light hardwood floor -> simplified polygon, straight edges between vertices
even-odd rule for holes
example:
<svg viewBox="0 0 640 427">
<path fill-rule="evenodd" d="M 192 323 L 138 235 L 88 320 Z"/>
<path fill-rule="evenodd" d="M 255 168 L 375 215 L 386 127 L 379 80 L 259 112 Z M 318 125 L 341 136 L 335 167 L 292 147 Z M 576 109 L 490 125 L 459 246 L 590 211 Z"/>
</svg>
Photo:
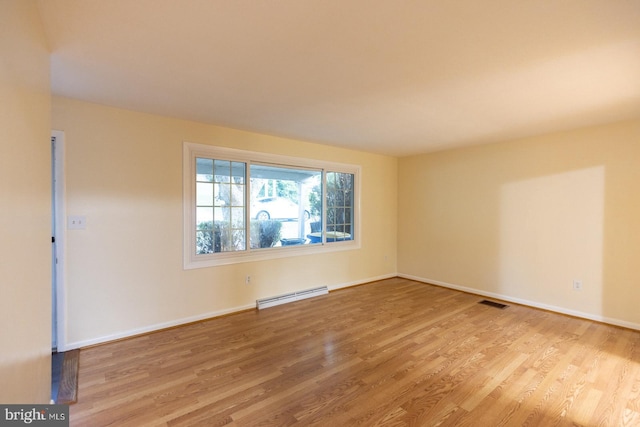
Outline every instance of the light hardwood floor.
<svg viewBox="0 0 640 427">
<path fill-rule="evenodd" d="M 259 426 L 312 425 L 339 427 L 356 425 L 369 426 L 640 426 L 640 332 L 605 325 L 512 304 L 503 310 L 479 304 L 481 297 L 398 278 L 329 293 L 328 295 L 263 310 L 241 313 L 82 350 L 80 357 L 78 402 L 70 407 L 71 426 Z"/>
</svg>

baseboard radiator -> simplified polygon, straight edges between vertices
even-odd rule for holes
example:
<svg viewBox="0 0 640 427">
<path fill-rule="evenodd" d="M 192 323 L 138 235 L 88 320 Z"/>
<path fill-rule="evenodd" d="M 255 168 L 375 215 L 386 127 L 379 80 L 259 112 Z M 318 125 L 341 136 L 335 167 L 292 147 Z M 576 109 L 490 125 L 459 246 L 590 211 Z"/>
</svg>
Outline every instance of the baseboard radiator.
<svg viewBox="0 0 640 427">
<path fill-rule="evenodd" d="M 327 286 L 304 290 L 290 293 L 272 297 L 256 300 L 257 309 L 262 309 L 295 301 L 301 300 L 318 296 L 328 294 L 328 290 Z"/>
</svg>

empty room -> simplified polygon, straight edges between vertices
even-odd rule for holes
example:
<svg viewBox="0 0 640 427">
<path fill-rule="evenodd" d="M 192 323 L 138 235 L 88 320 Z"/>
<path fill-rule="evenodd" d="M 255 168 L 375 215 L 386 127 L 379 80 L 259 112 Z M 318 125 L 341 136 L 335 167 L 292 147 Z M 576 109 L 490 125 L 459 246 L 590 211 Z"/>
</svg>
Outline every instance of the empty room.
<svg viewBox="0 0 640 427">
<path fill-rule="evenodd" d="M 640 0 L 533 1 L 466 1 L 0 0 L 0 162 L 1 292 L 0 404 L 7 408 L 64 407 L 72 426 L 331 425 L 446 426 L 640 426 L 640 259 Z"/>
</svg>

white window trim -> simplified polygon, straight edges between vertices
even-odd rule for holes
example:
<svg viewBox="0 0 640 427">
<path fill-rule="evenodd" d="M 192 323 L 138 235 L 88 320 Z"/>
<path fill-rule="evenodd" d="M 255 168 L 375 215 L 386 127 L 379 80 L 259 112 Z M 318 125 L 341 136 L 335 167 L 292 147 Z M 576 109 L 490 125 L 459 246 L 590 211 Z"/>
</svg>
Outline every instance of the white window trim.
<svg viewBox="0 0 640 427">
<path fill-rule="evenodd" d="M 360 249 L 361 245 L 360 190 L 360 166 L 348 164 L 242 150 L 188 142 L 184 141 L 183 147 L 183 269 L 193 269 L 248 262 L 350 250 Z M 260 249 L 248 249 L 244 251 L 219 253 L 202 255 L 195 255 L 195 208 L 196 180 L 195 161 L 196 157 L 213 158 L 251 163 L 256 162 L 277 164 L 285 166 L 301 167 L 319 169 L 323 171 L 350 173 L 354 175 L 355 182 L 354 219 L 354 239 L 346 241 L 306 245 L 295 245 L 284 247 Z M 326 211 L 326 201 L 323 199 L 323 211 Z M 323 222 L 327 219 L 323 213 Z"/>
</svg>

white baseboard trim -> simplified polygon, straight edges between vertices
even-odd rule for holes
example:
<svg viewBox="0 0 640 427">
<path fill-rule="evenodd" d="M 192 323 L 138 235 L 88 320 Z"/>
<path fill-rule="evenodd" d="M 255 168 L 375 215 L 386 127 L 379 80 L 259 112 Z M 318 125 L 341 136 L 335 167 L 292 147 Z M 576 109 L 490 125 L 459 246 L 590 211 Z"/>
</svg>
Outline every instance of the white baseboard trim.
<svg viewBox="0 0 640 427">
<path fill-rule="evenodd" d="M 398 273 L 393 273 L 391 274 L 383 275 L 356 281 L 333 285 L 328 286 L 329 291 L 331 291 L 360 285 L 368 283 L 391 278 L 398 277 Z"/>
<path fill-rule="evenodd" d="M 551 305 L 495 293 L 435 280 L 428 279 L 416 276 L 398 273 L 398 277 L 409 279 L 424 283 L 431 284 L 464 292 L 468 293 L 492 298 L 527 306 L 585 319 L 636 330 L 640 330 L 640 324 L 614 318 L 573 310 L 562 307 Z"/>
<path fill-rule="evenodd" d="M 254 303 L 245 305 L 184 318 L 120 332 L 90 339 L 66 343 L 62 348 L 66 351 L 105 343 L 134 336 L 153 332 L 190 323 L 201 321 L 246 310 L 256 308 L 255 301 Z M 396 273 L 369 278 L 357 281 L 334 285 L 327 287 L 330 291 L 359 285 L 380 280 L 397 277 Z"/>
<path fill-rule="evenodd" d="M 69 343 L 64 346 L 65 350 L 69 350 L 101 344 L 121 339 L 128 338 L 138 335 L 149 333 L 169 328 L 209 319 L 250 309 L 255 309 L 255 301 L 254 303 L 228 309 L 205 313 L 198 315 L 143 327 L 120 332 L 91 339 L 73 342 Z"/>
</svg>

